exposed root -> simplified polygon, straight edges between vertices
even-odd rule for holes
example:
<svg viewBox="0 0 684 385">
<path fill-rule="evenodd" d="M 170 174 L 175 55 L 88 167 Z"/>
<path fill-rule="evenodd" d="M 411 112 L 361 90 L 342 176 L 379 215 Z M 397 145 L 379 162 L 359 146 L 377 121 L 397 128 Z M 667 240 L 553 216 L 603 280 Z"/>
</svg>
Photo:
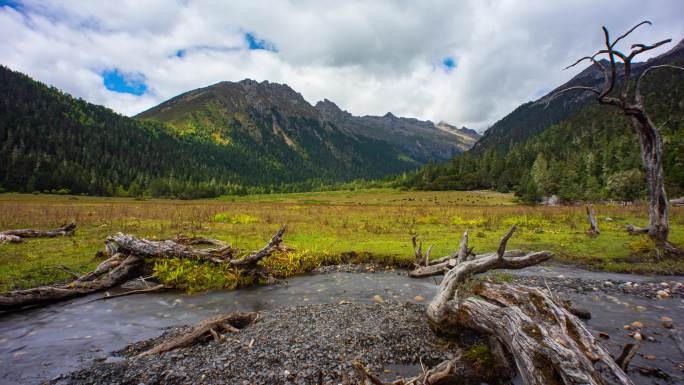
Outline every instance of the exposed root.
<svg viewBox="0 0 684 385">
<path fill-rule="evenodd" d="M 193 327 L 192 330 L 184 334 L 169 341 L 160 344 L 148 350 L 137 355 L 136 357 L 148 356 L 190 346 L 196 343 L 204 341 L 208 338 L 212 338 L 215 340 L 222 340 L 222 333 L 235 333 L 256 321 L 258 314 L 254 312 L 232 312 L 234 313 L 218 315 L 200 322 Z"/>
</svg>

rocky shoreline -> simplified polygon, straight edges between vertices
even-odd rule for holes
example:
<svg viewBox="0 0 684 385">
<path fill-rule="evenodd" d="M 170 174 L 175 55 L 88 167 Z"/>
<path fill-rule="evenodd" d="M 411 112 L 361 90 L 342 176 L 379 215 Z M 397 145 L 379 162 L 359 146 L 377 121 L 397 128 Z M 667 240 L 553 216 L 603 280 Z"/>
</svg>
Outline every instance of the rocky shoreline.
<svg viewBox="0 0 684 385">
<path fill-rule="evenodd" d="M 407 375 L 418 370 L 420 360 L 429 367 L 450 357 L 444 343 L 430 331 L 424 317 L 423 305 L 394 302 L 385 302 L 373 304 L 331 304 L 293 307 L 261 312 L 255 323 L 222 341 L 212 341 L 177 351 L 147 357 L 131 358 L 136 354 L 161 341 L 165 341 L 188 329 L 184 328 L 171 329 L 157 338 L 136 343 L 119 352 L 126 359 L 100 363 L 52 382 L 56 384 L 94 384 L 98 385 L 119 384 L 144 385 L 165 384 L 314 384 L 337 384 L 350 379 L 354 384 L 359 380 L 350 364 L 356 359 L 375 372 L 391 377 L 394 372 L 384 364 L 390 362 L 395 364 L 395 369 L 404 366 L 408 371 Z"/>
<path fill-rule="evenodd" d="M 119 384 L 144 385 L 165 384 L 320 384 L 357 383 L 359 379 L 350 364 L 357 359 L 375 373 L 383 375 L 387 381 L 399 375 L 411 377 L 419 372 L 421 362 L 429 367 L 446 359 L 457 351 L 455 345 L 437 337 L 429 329 L 424 316 L 424 303 L 407 303 L 381 300 L 370 305 L 346 302 L 284 308 L 259 312 L 258 321 L 223 341 L 212 341 L 160 355 L 134 358 L 136 354 L 188 330 L 187 327 L 169 329 L 159 337 L 132 344 L 105 361 L 96 363 L 90 367 L 52 380 L 52 384 L 83 384 L 102 385 Z M 684 285 L 675 281 L 652 283 L 640 283 L 560 277 L 520 276 L 502 273 L 491 278 L 544 288 L 563 298 L 571 294 L 576 295 L 600 293 L 652 300 L 681 301 L 684 297 Z M 344 272 L 355 273 L 369 273 L 382 271 L 405 275 L 407 271 L 371 264 L 329 266 L 321 268 L 315 274 Z M 627 333 L 631 336 L 644 331 L 636 324 L 630 332 L 616 324 L 610 336 Z M 615 351 L 621 348 L 611 340 L 606 340 Z M 660 326 L 654 335 L 667 332 L 659 329 L 666 326 Z M 611 338 L 605 333 L 597 333 L 604 339 Z M 652 339 L 650 330 L 644 337 Z"/>
</svg>

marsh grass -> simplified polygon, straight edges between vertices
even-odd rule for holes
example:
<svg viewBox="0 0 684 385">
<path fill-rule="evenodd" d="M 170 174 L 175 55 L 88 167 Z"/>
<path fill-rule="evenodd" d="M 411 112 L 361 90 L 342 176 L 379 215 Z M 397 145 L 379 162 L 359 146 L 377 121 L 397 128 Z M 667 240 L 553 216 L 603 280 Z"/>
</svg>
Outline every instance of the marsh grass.
<svg viewBox="0 0 684 385">
<path fill-rule="evenodd" d="M 76 197 L 49 195 L 0 194 L 0 229 L 21 228 L 53 228 L 70 219 L 77 220 L 78 226 L 75 237 L 27 240 L 23 244 L 0 245 L 0 290 L 34 286 L 69 279 L 68 275 L 53 267 L 60 264 L 77 271 L 87 271 L 101 262 L 93 255 L 103 248 L 105 236 L 118 232 L 131 233 L 152 239 L 168 238 L 180 234 L 204 236 L 220 239 L 240 248 L 244 252 L 262 247 L 282 223 L 289 225 L 284 242 L 295 254 L 273 258 L 272 267 L 284 276 L 310 270 L 312 266 L 346 261 L 359 262 L 374 260 L 384 264 L 409 264 L 412 260 L 411 235 L 416 234 L 427 245 L 434 244 L 432 255 L 435 259 L 456 249 L 461 235 L 466 228 L 471 233 L 470 242 L 476 253 L 494 250 L 501 236 L 510 225 L 516 224 L 521 228 L 509 243 L 509 247 L 527 250 L 551 250 L 557 253 L 555 261 L 579 264 L 587 268 L 614 271 L 669 274 L 684 273 L 684 261 L 656 261 L 650 251 L 638 244 L 640 238 L 627 235 L 623 228 L 629 223 L 644 225 L 647 221 L 647 208 L 643 206 L 597 206 L 596 211 L 602 234 L 597 237 L 588 236 L 585 231 L 588 227 L 583 207 L 534 207 L 515 205 L 511 195 L 492 192 L 418 192 L 377 189 L 313 193 L 260 195 L 191 201 L 171 200 L 138 200 L 122 198 Z M 684 246 L 684 208 L 672 208 L 671 241 Z M 221 283 L 229 287 L 233 281 Z"/>
</svg>

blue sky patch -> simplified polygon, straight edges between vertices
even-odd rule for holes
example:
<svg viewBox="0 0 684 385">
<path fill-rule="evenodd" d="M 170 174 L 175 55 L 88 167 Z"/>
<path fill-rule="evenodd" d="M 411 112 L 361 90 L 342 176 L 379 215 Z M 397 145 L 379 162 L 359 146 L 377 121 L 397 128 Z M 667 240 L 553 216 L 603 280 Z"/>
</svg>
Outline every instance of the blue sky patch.
<svg viewBox="0 0 684 385">
<path fill-rule="evenodd" d="M 0 8 L 5 7 L 9 7 L 14 9 L 18 11 L 21 11 L 21 5 L 18 1 L 8 0 L 0 0 Z"/>
<path fill-rule="evenodd" d="M 457 67 L 457 64 L 454 58 L 449 56 L 447 57 L 446 57 L 442 60 L 442 64 L 447 71 L 450 71 Z"/>
<path fill-rule="evenodd" d="M 109 69 L 102 72 L 103 83 L 108 90 L 121 93 L 127 93 L 139 96 L 143 94 L 147 91 L 147 85 L 145 82 L 145 76 L 141 73 L 125 73 L 116 68 L 112 69 Z"/>
<path fill-rule="evenodd" d="M 250 50 L 266 50 L 274 52 L 278 52 L 274 44 L 266 40 L 258 38 L 254 33 L 250 32 L 245 32 L 244 36 Z"/>
<path fill-rule="evenodd" d="M 181 49 L 176 51 L 175 56 L 179 58 L 183 58 L 187 53 L 187 50 L 185 49 Z"/>
</svg>

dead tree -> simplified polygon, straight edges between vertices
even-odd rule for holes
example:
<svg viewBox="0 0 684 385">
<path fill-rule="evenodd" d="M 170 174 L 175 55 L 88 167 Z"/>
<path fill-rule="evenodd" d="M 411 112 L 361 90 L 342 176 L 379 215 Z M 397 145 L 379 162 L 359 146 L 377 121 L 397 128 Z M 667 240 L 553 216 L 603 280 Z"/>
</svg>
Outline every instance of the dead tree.
<svg viewBox="0 0 684 385">
<path fill-rule="evenodd" d="M 73 235 L 76 227 L 76 222 L 69 222 L 56 229 L 52 230 L 19 229 L 13 230 L 8 230 L 0 232 L 0 243 L 16 243 L 21 242 L 25 238 L 52 237 Z"/>
<path fill-rule="evenodd" d="M 593 207 L 594 206 L 590 204 L 586 206 L 586 209 L 587 213 L 589 224 L 590 222 L 590 228 L 586 231 L 590 235 L 599 235 L 600 233 L 597 222 L 594 212 Z"/>
<path fill-rule="evenodd" d="M 505 251 L 507 243 L 516 229 L 515 225 L 503 237 L 496 252 L 475 257 L 456 264 L 447 270 L 435 296 L 427 308 L 427 317 L 431 328 L 437 333 L 451 335 L 475 333 L 488 337 L 490 352 L 505 351 L 498 357 L 511 357 L 526 385 L 550 384 L 575 385 L 581 384 L 600 385 L 610 384 L 631 385 L 631 381 L 581 321 L 563 304 L 559 304 L 548 294 L 540 289 L 518 285 L 473 279 L 474 275 L 497 269 L 519 269 L 538 264 L 549 259 L 553 254 L 547 251 L 509 254 Z M 456 357 L 425 372 L 416 382 L 420 384 L 455 384 L 462 383 L 456 368 L 461 367 Z"/>
<path fill-rule="evenodd" d="M 220 242 L 219 247 L 210 249 L 198 249 L 169 240 L 163 241 L 152 241 L 120 233 L 107 238 L 105 242 L 107 252 L 110 257 L 98 265 L 94 270 L 83 275 L 64 285 L 54 285 L 0 293 L 0 311 L 15 310 L 23 308 L 67 299 L 109 289 L 138 276 L 142 273 L 146 258 L 194 258 L 213 263 L 233 265 L 242 275 L 252 275 L 273 281 L 268 271 L 258 265 L 259 261 L 275 252 L 280 245 L 286 226 L 282 226 L 263 248 L 240 258 L 234 258 L 234 249 Z M 220 241 L 213 242 L 199 242 L 215 244 Z"/>
<path fill-rule="evenodd" d="M 547 104 L 562 93 L 574 90 L 595 93 L 599 104 L 613 106 L 621 109 L 631 122 L 632 129 L 639 139 L 642 160 L 649 191 L 649 216 L 650 224 L 648 228 L 628 227 L 629 233 L 646 233 L 655 241 L 657 257 L 665 254 L 680 255 L 681 251 L 669 242 L 668 202 L 664 185 L 663 156 L 663 145 L 660 130 L 650 119 L 647 114 L 641 88 L 642 81 L 651 70 L 666 68 L 684 70 L 684 68 L 671 65 L 655 65 L 647 68 L 641 73 L 632 90 L 631 81 L 633 59 L 640 54 L 654 49 L 671 42 L 671 38 L 652 44 L 633 44 L 629 53 L 623 53 L 616 48 L 617 44 L 637 28 L 651 22 L 643 21 L 612 41 L 606 26 L 602 27 L 605 40 L 605 48 L 598 51 L 591 56 L 583 57 L 566 68 L 571 68 L 586 60 L 591 62 L 602 71 L 604 79 L 602 87 L 598 88 L 583 86 L 575 86 L 563 89 L 555 93 L 548 99 Z M 606 54 L 609 60 L 609 69 L 596 58 Z M 621 79 L 618 79 L 618 59 L 622 64 Z"/>
</svg>

